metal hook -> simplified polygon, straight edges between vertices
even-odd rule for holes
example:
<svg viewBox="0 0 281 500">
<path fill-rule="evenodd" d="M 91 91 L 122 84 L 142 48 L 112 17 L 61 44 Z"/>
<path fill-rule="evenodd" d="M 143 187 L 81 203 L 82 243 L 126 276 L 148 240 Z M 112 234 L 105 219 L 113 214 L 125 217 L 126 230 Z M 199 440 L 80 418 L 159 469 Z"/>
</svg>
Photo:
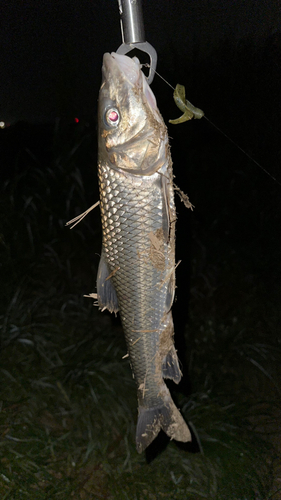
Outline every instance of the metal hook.
<svg viewBox="0 0 281 500">
<path fill-rule="evenodd" d="M 150 68 L 147 80 L 150 85 L 154 78 L 157 62 L 157 54 L 155 49 L 146 41 L 143 21 L 141 0 L 118 0 L 122 39 L 123 42 L 118 49 L 116 53 L 125 55 L 126 54 L 135 48 L 148 54 L 150 58 Z"/>
</svg>

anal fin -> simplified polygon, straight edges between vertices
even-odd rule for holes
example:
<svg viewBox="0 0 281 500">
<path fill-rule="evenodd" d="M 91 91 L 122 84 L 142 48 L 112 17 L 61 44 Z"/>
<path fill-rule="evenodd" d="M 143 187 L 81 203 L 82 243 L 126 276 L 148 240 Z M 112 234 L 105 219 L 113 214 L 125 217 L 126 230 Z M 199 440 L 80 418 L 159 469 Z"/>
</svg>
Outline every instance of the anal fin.
<svg viewBox="0 0 281 500">
<path fill-rule="evenodd" d="M 172 315 L 170 311 L 166 318 L 166 326 L 160 335 L 159 341 L 159 350 L 161 358 L 162 366 L 162 377 L 166 379 L 171 379 L 177 384 L 180 382 L 182 374 L 179 366 L 179 362 L 173 339 L 174 333 L 174 329 Z"/>
<path fill-rule="evenodd" d="M 98 269 L 97 278 L 97 294 L 98 304 L 100 309 L 107 309 L 111 312 L 117 313 L 119 309 L 118 304 L 117 295 L 110 277 L 110 272 L 104 256 L 104 252 L 102 251 Z"/>
<path fill-rule="evenodd" d="M 168 353 L 167 354 L 164 358 L 162 364 L 162 374 L 163 378 L 167 379 L 171 379 L 177 384 L 181 381 L 182 373 L 179 366 L 179 362 L 177 354 L 174 345 L 172 345 Z"/>
</svg>

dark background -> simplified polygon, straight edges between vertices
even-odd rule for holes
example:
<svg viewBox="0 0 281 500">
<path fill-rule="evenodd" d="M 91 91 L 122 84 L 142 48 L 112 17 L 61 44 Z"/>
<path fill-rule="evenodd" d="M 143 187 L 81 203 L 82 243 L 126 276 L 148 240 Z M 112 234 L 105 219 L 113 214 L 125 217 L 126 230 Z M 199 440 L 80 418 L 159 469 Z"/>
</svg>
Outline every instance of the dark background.
<svg viewBox="0 0 281 500">
<path fill-rule="evenodd" d="M 1 45 L 0 118 L 11 123 L 20 119 L 40 121 L 53 119 L 63 113 L 73 112 L 90 116 L 95 115 L 97 95 L 100 81 L 102 54 L 107 51 L 116 51 L 121 41 L 117 0 L 91 1 L 30 1 L 2 0 L 1 5 L 1 26 L 0 37 Z M 144 20 L 147 39 L 157 50 L 159 57 L 159 72 L 172 77 L 172 86 L 185 75 L 185 84 L 190 92 L 194 81 L 199 80 L 195 70 L 200 66 L 204 69 L 203 91 L 200 100 L 211 104 L 214 100 L 211 96 L 214 87 L 224 88 L 217 66 L 218 51 L 224 61 L 225 73 L 234 84 L 234 73 L 240 65 L 237 60 L 242 52 L 247 59 L 247 51 L 255 50 L 260 59 L 266 59 L 268 64 L 267 71 L 273 71 L 278 61 L 278 45 L 280 49 L 280 2 L 272 0 L 245 0 L 231 1 L 215 0 L 187 1 L 173 0 L 155 1 L 143 0 Z M 247 80 L 247 71 L 241 69 L 241 73 Z M 268 73 L 266 82 L 274 76 Z M 218 108 L 221 104 L 221 99 L 215 103 Z M 250 69 L 253 61 L 249 60 Z M 244 108 L 242 102 L 241 115 Z"/>
</svg>

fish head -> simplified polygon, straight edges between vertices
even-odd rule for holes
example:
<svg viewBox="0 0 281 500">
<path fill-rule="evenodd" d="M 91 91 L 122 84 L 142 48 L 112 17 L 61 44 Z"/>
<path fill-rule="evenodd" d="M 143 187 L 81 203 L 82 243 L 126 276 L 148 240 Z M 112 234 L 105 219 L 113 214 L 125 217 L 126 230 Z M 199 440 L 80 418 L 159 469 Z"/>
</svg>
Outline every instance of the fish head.
<svg viewBox="0 0 281 500">
<path fill-rule="evenodd" d="M 135 174 L 150 175 L 155 168 L 159 169 L 159 157 L 163 152 L 163 142 L 166 136 L 166 128 L 158 109 L 155 97 L 149 86 L 141 68 L 140 62 L 136 57 L 132 58 L 124 55 L 105 53 L 103 59 L 102 74 L 103 78 L 99 96 L 99 151 L 100 161 L 109 163 L 112 167 L 131 172 Z"/>
</svg>

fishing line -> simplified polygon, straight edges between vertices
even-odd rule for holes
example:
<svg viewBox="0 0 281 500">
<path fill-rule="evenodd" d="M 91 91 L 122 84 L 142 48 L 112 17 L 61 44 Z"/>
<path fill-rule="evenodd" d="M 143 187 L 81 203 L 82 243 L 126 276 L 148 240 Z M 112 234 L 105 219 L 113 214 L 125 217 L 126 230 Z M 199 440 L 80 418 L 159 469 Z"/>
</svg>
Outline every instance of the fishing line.
<svg viewBox="0 0 281 500">
<path fill-rule="evenodd" d="M 151 68 L 155 73 L 156 74 L 169 86 L 174 90 L 176 89 L 166 80 L 153 68 Z M 148 64 L 144 64 L 141 66 L 149 67 L 151 66 L 147 63 Z"/>
<path fill-rule="evenodd" d="M 229 136 L 205 115 L 203 117 L 208 121 L 211 126 L 212 126 L 225 137 L 243 153 L 254 163 L 265 173 L 280 186 L 281 186 L 281 182 L 280 182 L 269 172 L 260 164 L 253 158 L 242 148 Z M 171 88 L 175 91 L 175 88 L 163 77 L 154 69 L 152 68 L 155 73 L 158 76 Z M 147 67 L 151 67 L 147 62 L 146 64 L 142 64 L 142 66 Z"/>
<path fill-rule="evenodd" d="M 204 115 L 204 118 L 216 129 L 223 135 L 232 143 L 242 152 L 253 162 L 261 169 L 262 169 L 264 173 L 265 173 L 281 186 L 281 183 L 270 173 L 261 165 L 253 158 L 243 149 L 232 139 L 223 131 L 208 118 Z"/>
</svg>

